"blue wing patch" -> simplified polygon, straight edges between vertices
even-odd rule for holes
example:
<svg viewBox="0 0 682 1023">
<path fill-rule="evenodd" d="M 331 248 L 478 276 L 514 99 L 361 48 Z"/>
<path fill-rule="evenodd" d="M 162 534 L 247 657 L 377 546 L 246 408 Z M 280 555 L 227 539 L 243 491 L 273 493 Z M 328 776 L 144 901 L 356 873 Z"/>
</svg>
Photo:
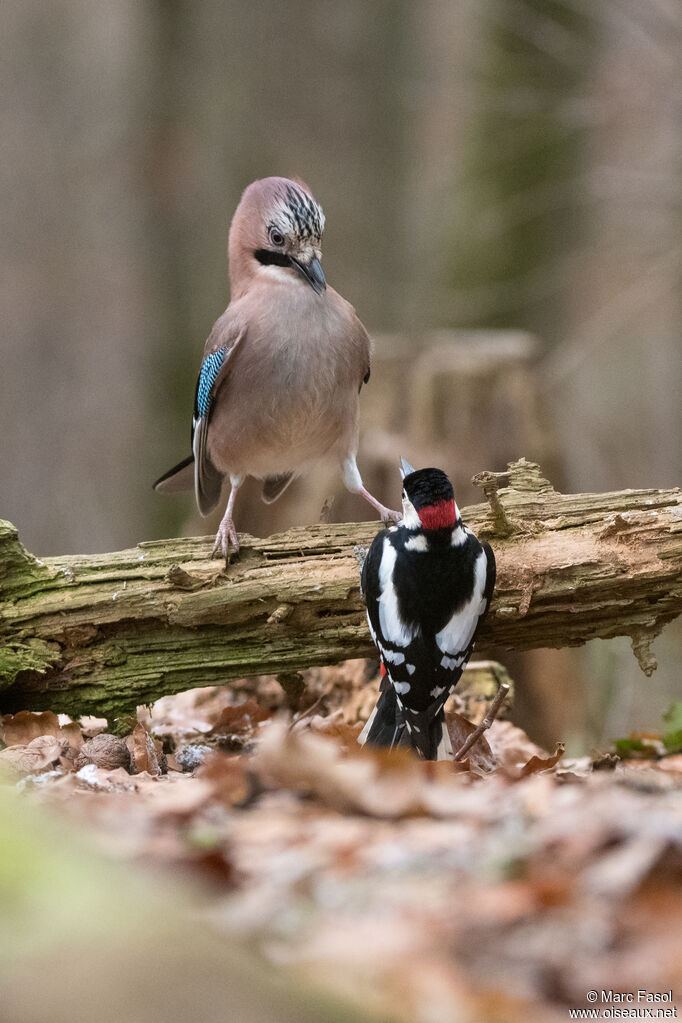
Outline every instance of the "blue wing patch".
<svg viewBox="0 0 682 1023">
<path fill-rule="evenodd" d="M 213 400 L 212 388 L 224 363 L 228 349 L 223 347 L 208 355 L 203 361 L 198 379 L 195 402 L 195 414 L 197 419 L 207 417 Z"/>
</svg>

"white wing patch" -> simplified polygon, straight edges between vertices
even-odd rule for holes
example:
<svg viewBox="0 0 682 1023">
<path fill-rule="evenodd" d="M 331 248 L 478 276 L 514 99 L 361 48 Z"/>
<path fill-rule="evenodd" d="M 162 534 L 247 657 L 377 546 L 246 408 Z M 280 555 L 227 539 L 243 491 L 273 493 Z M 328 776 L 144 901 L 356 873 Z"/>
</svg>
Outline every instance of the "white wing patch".
<svg viewBox="0 0 682 1023">
<path fill-rule="evenodd" d="M 484 596 L 487 574 L 487 560 L 485 551 L 481 550 L 475 563 L 473 592 L 469 601 L 453 615 L 445 627 L 435 637 L 439 648 L 452 663 L 445 664 L 446 657 L 441 660 L 443 667 L 458 667 L 462 660 L 457 655 L 464 653 L 470 644 L 478 624 L 479 617 L 486 607 Z"/>
<path fill-rule="evenodd" d="M 397 552 L 386 536 L 384 542 L 381 560 L 379 568 L 379 581 L 380 595 L 378 599 L 379 621 L 383 638 L 395 645 L 405 647 L 409 645 L 418 633 L 419 627 L 405 624 L 400 617 L 397 594 L 393 581 L 393 573 L 397 556 Z"/>
<path fill-rule="evenodd" d="M 392 681 L 392 684 L 397 694 L 403 695 L 407 694 L 411 690 L 411 686 L 409 682 L 402 682 Z"/>
<path fill-rule="evenodd" d="M 467 541 L 467 535 L 471 532 L 460 524 L 452 532 L 450 544 L 453 547 L 461 546 Z"/>
<path fill-rule="evenodd" d="M 412 537 L 405 542 L 405 550 L 421 552 L 425 552 L 429 550 L 429 546 L 426 538 L 423 534 Z"/>
</svg>

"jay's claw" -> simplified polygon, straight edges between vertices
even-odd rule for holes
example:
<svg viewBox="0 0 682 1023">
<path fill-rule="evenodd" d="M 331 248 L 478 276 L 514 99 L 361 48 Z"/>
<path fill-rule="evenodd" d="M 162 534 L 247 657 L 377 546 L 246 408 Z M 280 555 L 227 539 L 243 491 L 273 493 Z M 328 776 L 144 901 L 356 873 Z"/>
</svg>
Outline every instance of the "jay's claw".
<svg viewBox="0 0 682 1023">
<path fill-rule="evenodd" d="M 387 523 L 392 520 L 396 524 L 401 521 L 403 517 L 402 512 L 396 511 L 383 507 L 380 513 L 382 522 Z"/>
<path fill-rule="evenodd" d="M 237 533 L 231 517 L 225 516 L 222 520 L 217 532 L 212 552 L 212 558 L 221 553 L 225 559 L 226 567 L 229 563 L 230 557 L 230 546 L 231 544 L 235 554 L 239 553 L 239 543 Z"/>
<path fill-rule="evenodd" d="M 372 505 L 378 513 L 382 522 L 387 523 L 391 521 L 396 523 L 400 522 L 403 516 L 401 512 L 391 510 L 379 502 L 364 486 L 361 485 L 353 491 L 360 495 Z"/>
</svg>

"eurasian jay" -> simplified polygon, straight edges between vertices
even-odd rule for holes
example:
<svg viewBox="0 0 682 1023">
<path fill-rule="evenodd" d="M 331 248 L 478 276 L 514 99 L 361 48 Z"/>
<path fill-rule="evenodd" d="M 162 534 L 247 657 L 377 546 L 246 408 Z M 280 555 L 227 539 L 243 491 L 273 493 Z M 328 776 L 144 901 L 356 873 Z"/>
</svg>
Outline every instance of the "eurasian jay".
<svg viewBox="0 0 682 1023">
<path fill-rule="evenodd" d="M 194 488 L 199 511 L 205 517 L 218 505 L 224 478 L 229 477 L 231 487 L 226 509 L 218 530 L 213 550 L 229 559 L 230 546 L 240 549 L 232 515 L 238 489 L 247 476 L 263 479 L 262 498 L 268 504 L 277 499 L 298 474 L 322 456 L 337 460 L 347 490 L 361 495 L 375 508 L 384 522 L 402 517 L 379 502 L 365 489 L 357 465 L 359 392 L 370 376 L 370 340 L 353 307 L 327 284 L 320 263 L 324 214 L 305 184 L 284 178 L 271 177 L 253 182 L 243 194 L 230 226 L 228 248 L 231 301 L 209 334 L 196 387 L 192 433 L 193 454 L 156 481 L 154 488 L 167 493 Z"/>
</svg>

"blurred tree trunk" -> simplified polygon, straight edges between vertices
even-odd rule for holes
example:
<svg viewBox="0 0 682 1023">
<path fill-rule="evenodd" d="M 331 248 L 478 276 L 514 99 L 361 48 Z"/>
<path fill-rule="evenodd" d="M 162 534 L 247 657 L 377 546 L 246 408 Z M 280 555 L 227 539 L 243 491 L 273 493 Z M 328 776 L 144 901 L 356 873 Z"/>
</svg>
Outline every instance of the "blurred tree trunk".
<svg viewBox="0 0 682 1023">
<path fill-rule="evenodd" d="M 551 356 L 545 368 L 545 383 L 557 434 L 566 439 L 562 453 L 566 485 L 575 488 L 671 485 L 682 481 L 682 246 L 681 185 L 682 179 L 680 97 L 682 90 L 682 25 L 676 5 L 617 2 L 594 6 L 597 57 L 590 78 L 589 114 L 594 128 L 581 154 L 585 214 L 583 224 L 584 244 L 565 297 L 564 342 Z M 643 694 L 626 644 L 593 645 L 585 654 L 588 678 L 588 719 L 596 736 L 625 734 L 633 727 L 652 727 L 679 692 L 682 626 L 678 621 L 660 640 L 661 668 L 652 691 Z"/>
<path fill-rule="evenodd" d="M 148 533 L 154 496 L 136 484 L 150 472 L 153 458 L 145 443 L 153 381 L 151 353 L 164 329 L 155 295 L 153 263 L 145 235 L 146 208 L 139 186 L 138 159 L 146 69 L 150 61 L 147 8 L 130 0 L 112 4 L 92 4 L 82 0 L 5 0 L 0 13 L 3 160 L 0 164 L 0 237 L 0 308 L 3 327 L 0 468 L 3 515 L 20 520 L 26 541 L 39 553 L 114 547 Z"/>
</svg>

